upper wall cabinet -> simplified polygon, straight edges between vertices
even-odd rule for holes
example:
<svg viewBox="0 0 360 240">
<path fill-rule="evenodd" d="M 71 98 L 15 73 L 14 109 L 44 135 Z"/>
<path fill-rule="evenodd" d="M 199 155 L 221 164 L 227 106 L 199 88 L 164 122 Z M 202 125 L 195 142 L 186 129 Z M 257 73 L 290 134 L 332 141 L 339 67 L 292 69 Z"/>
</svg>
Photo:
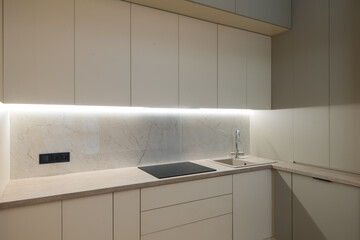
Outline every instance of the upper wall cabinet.
<svg viewBox="0 0 360 240">
<path fill-rule="evenodd" d="M 291 0 L 236 0 L 236 13 L 252 18 L 287 28 L 291 28 Z"/>
<path fill-rule="evenodd" d="M 179 21 L 179 91 L 180 107 L 192 107 L 217 108 L 217 25 L 203 21 L 196 20 L 191 18 L 180 16 Z"/>
<path fill-rule="evenodd" d="M 291 0 L 208 0 L 126 0 L 126 1 L 158 9 L 183 15 L 219 24 L 238 28 L 270 36 L 273 36 L 283 32 L 287 31 L 291 24 L 290 22 L 291 14 Z"/>
<path fill-rule="evenodd" d="M 246 53 L 248 32 L 242 30 L 219 25 L 218 28 L 218 108 L 246 108 Z"/>
<path fill-rule="evenodd" d="M 202 4 L 216 8 L 227 11 L 231 12 L 235 12 L 236 8 L 236 0 L 190 0 L 190 1 Z"/>
<path fill-rule="evenodd" d="M 60 104 L 74 104 L 74 0 L 64 0 L 60 1 L 54 0 L 4 0 L 4 82 L 5 94 L 4 99 L 6 103 L 37 103 Z"/>
<path fill-rule="evenodd" d="M 253 33 L 248 33 L 247 44 L 247 108 L 252 109 L 271 109 L 271 38 L 269 37 Z"/>
<path fill-rule="evenodd" d="M 84 105 L 105 105 L 130 106 L 130 4 L 121 1 L 107 0 L 75 0 L 75 7 L 75 104 Z"/>
<path fill-rule="evenodd" d="M 132 31 L 131 44 L 131 73 L 132 78 L 131 87 L 132 106 L 155 107 L 178 107 L 178 49 L 178 30 L 179 20 L 178 15 L 137 5 L 131 5 L 131 27 Z"/>
</svg>

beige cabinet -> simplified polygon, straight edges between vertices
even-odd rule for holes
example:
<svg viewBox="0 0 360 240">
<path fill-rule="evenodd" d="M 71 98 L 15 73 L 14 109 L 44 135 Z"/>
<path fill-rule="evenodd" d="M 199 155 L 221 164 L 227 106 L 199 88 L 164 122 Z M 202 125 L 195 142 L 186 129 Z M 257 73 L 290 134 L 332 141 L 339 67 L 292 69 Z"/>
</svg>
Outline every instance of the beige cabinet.
<svg viewBox="0 0 360 240">
<path fill-rule="evenodd" d="M 61 206 L 61 202 L 52 202 L 43 204 L 26 206 L 22 207 L 0 210 L 0 240 L 37 240 L 41 239 L 58 240 L 62 240 Z"/>
<path fill-rule="evenodd" d="M 271 109 L 271 38 L 267 36 L 262 35 L 253 33 L 247 33 L 247 62 L 246 60 L 247 68 L 247 109 Z"/>
<path fill-rule="evenodd" d="M 219 25 L 218 28 L 218 108 L 245 109 L 246 105 L 246 58 L 247 40 L 248 32 L 242 30 Z"/>
<path fill-rule="evenodd" d="M 113 240 L 113 194 L 111 193 L 107 194 L 62 201 L 63 203 L 63 211 L 62 215 L 63 225 L 63 240 L 76 240 L 80 239 L 95 240 Z"/>
<path fill-rule="evenodd" d="M 132 106 L 159 107 L 178 107 L 178 61 L 179 57 L 178 50 L 178 31 L 179 19 L 178 15 L 137 5 L 131 5 L 131 63 L 131 90 Z"/>
<path fill-rule="evenodd" d="M 135 190 L 119 192 L 114 193 L 114 226 L 114 240 L 140 240 L 140 190 L 135 188 Z"/>
<path fill-rule="evenodd" d="M 217 25 L 212 23 L 206 22 L 183 16 L 179 16 L 179 103 L 180 107 L 209 108 L 217 108 Z"/>
<path fill-rule="evenodd" d="M 274 224 L 273 222 L 274 230 L 274 236 L 276 240 L 287 240 L 292 239 L 292 174 L 287 172 L 280 171 L 274 170 L 273 173 L 273 195 L 274 205 L 273 203 L 274 209 L 273 215 Z"/>
<path fill-rule="evenodd" d="M 184 239 L 204 240 L 213 239 L 219 239 L 232 240 L 232 176 L 226 176 L 159 186 L 141 189 L 141 240 Z"/>
<path fill-rule="evenodd" d="M 130 106 L 130 4 L 122 1 L 106 0 L 75 0 L 75 104 L 82 105 L 125 106 Z M 69 50 L 74 51 L 73 47 Z"/>
<path fill-rule="evenodd" d="M 74 0 L 64 0 L 60 1 L 52 0 L 4 0 L 4 70 L 4 99 L 6 103 L 36 103 L 59 104 L 74 104 Z"/>
<path fill-rule="evenodd" d="M 356 240 L 360 239 L 360 189 L 346 185 L 323 181 L 304 176 L 293 174 L 293 239 L 296 240 L 310 239 L 325 240 L 345 239 L 350 240 Z"/>
<path fill-rule="evenodd" d="M 262 171 L 257 171 L 233 175 L 233 240 L 255 240 L 264 239 L 272 237 L 272 181 L 271 170 L 260 170 Z"/>
</svg>

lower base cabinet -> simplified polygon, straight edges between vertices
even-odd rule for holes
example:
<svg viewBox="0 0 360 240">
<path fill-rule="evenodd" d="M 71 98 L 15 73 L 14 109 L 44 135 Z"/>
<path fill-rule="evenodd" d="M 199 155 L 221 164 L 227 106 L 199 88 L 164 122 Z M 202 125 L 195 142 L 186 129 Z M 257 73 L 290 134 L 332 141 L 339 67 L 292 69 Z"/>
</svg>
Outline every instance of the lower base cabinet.
<svg viewBox="0 0 360 240">
<path fill-rule="evenodd" d="M 113 240 L 113 193 L 108 193 L 110 194 L 99 195 L 68 200 L 63 201 L 63 240 L 77 240 L 81 239 L 92 240 Z"/>
<path fill-rule="evenodd" d="M 360 189 L 346 185 L 323 181 L 299 175 L 293 174 L 293 240 L 337 240 L 341 239 L 352 240 L 360 240 Z"/>
<path fill-rule="evenodd" d="M 0 212 L 0 240 L 40 240 L 44 239 L 49 240 L 62 240 L 61 217 L 61 201 L 57 202 L 54 202 L 36 205 L 27 206 L 2 210 Z"/>
<path fill-rule="evenodd" d="M 201 221 L 162 231 L 143 236 L 142 236 L 141 240 L 232 240 L 232 214 L 227 214 L 225 215 Z"/>
<path fill-rule="evenodd" d="M 233 175 L 233 240 L 261 240 L 273 237 L 272 236 L 272 178 L 271 169 L 266 170 L 257 171 Z"/>
</svg>

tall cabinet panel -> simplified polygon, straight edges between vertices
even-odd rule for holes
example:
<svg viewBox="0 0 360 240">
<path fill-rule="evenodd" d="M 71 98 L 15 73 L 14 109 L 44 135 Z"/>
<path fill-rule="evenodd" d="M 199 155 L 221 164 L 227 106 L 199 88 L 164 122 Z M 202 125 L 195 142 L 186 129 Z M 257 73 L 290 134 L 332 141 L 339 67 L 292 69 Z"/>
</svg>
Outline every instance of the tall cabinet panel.
<svg viewBox="0 0 360 240">
<path fill-rule="evenodd" d="M 341 1 L 331 0 L 330 4 L 330 97 L 330 166 L 331 168 L 360 173 L 360 155 L 358 147 L 360 146 L 360 67 L 360 5 L 360 1 L 354 0 L 345 0 Z"/>
<path fill-rule="evenodd" d="M 121 1 L 109 0 L 75 0 L 75 99 L 75 103 L 81 105 L 103 105 L 130 106 L 130 4 Z"/>
<path fill-rule="evenodd" d="M 137 5 L 132 5 L 131 8 L 131 67 L 132 85 L 131 89 L 132 105 L 135 106 L 178 107 L 178 15 Z"/>
<path fill-rule="evenodd" d="M 179 18 L 179 91 L 180 107 L 192 107 L 215 108 L 217 107 L 217 25 L 209 22 L 202 21 L 187 17 L 181 16 Z"/>
<path fill-rule="evenodd" d="M 320 240 L 336 240 L 340 239 L 355 240 L 360 239 L 360 189 L 355 187 L 334 183 L 317 180 L 309 177 L 293 174 L 293 240 L 313 239 Z"/>
<path fill-rule="evenodd" d="M 267 36 L 262 35 L 253 33 L 248 33 L 247 46 L 247 108 L 252 109 L 271 109 L 271 38 Z"/>
<path fill-rule="evenodd" d="M 247 38 L 248 32 L 241 30 L 220 25 L 218 27 L 218 108 L 235 108 L 242 109 L 246 108 L 246 56 Z"/>
<path fill-rule="evenodd" d="M 10 103 L 37 103 L 60 104 L 74 104 L 74 0 L 35 0 L 31 1 L 25 0 L 4 0 L 4 74 L 5 102 Z"/>
<path fill-rule="evenodd" d="M 293 27 L 292 32 L 293 36 L 294 66 L 294 137 L 294 161 L 320 166 L 329 167 L 329 10 L 329 5 L 328 0 L 321 0 L 317 1 L 307 0 L 293 0 Z"/>
<path fill-rule="evenodd" d="M 0 50 L 0 86 L 0 102 L 4 102 L 3 93 L 4 93 L 3 82 L 3 48 L 1 47 Z M 3 46 L 3 0 L 0 0 L 0 46 L 2 46 Z"/>
</svg>

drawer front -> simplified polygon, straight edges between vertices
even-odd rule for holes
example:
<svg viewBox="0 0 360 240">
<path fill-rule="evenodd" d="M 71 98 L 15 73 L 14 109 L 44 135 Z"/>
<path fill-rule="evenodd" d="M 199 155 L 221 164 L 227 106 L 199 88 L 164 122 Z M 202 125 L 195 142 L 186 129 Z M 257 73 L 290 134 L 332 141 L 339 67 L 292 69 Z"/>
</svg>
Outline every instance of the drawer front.
<svg viewBox="0 0 360 240">
<path fill-rule="evenodd" d="M 232 175 L 226 176 L 206 179 L 186 182 L 153 187 L 141 189 L 141 211 L 145 211 L 149 210 L 187 202 L 199 200 L 232 193 Z"/>
<path fill-rule="evenodd" d="M 141 237 L 142 240 L 185 240 L 183 239 L 190 240 L 232 240 L 232 214 L 228 214 L 222 216 L 201 221 L 191 224 L 189 224 L 174 228 L 146 235 Z"/>
<path fill-rule="evenodd" d="M 227 214 L 232 213 L 232 193 L 227 195 L 222 196 L 196 201 L 162 208 L 143 212 L 141 214 L 141 234 L 143 235 L 168 229 L 191 223 L 198 221 L 215 217 Z"/>
</svg>

